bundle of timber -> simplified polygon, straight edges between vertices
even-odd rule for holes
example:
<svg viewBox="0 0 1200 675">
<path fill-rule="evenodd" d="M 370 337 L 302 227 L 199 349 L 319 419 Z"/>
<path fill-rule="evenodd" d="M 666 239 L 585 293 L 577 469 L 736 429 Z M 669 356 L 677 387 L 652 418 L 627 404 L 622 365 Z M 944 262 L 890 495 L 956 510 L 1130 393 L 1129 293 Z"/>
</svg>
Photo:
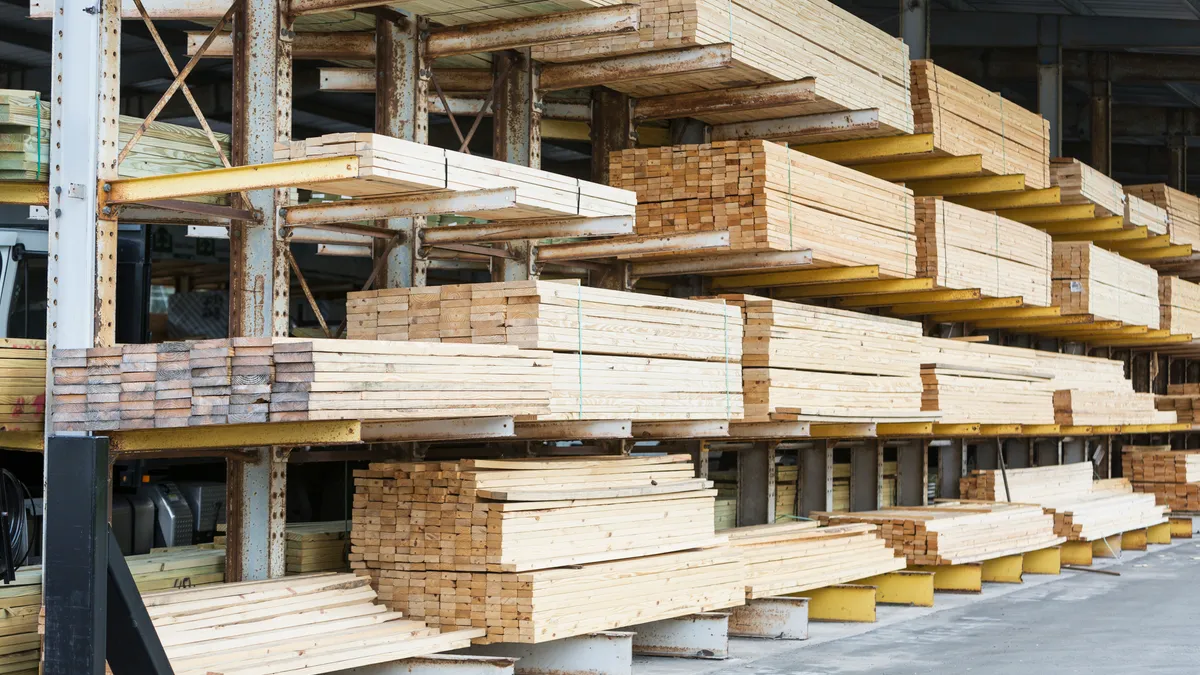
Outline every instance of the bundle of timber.
<svg viewBox="0 0 1200 675">
<path fill-rule="evenodd" d="M 1186 385 L 1168 385 L 1168 396 L 1156 396 L 1156 406 L 1159 411 L 1167 411 L 1175 413 L 1178 423 L 1196 424 L 1200 421 L 1200 417 L 1197 413 L 1200 406 L 1200 387 L 1196 387 L 1188 393 L 1184 393 Z"/>
<path fill-rule="evenodd" d="M 1053 302 L 1062 308 L 1062 314 L 1090 314 L 1100 318 L 1158 329 L 1160 320 L 1158 274 L 1154 269 L 1100 248 L 1088 242 L 1054 242 L 1053 247 Z"/>
<path fill-rule="evenodd" d="M 938 154 L 956 156 L 982 155 L 984 172 L 997 175 L 1024 174 L 1027 188 L 1040 189 L 1050 186 L 1050 158 L 1049 122 L 1040 115 L 1029 111 L 929 61 L 915 59 L 911 64 L 913 110 L 915 121 L 915 134 L 934 134 L 933 145 Z"/>
<path fill-rule="evenodd" d="M 552 389 L 549 412 L 537 415 L 539 420 L 602 419 L 738 419 L 742 417 L 741 366 L 743 327 L 741 311 L 720 300 L 689 300 L 583 287 L 576 281 L 560 282 L 523 281 L 384 290 L 350 294 L 347 306 L 350 338 L 381 338 L 437 342 L 500 343 L 514 346 L 552 350 Z"/>
<path fill-rule="evenodd" d="M 1055 424 L 1053 373 L 1040 369 L 1036 356 L 1026 349 L 926 337 L 924 341 L 925 353 L 921 372 L 924 389 L 923 410 L 940 412 L 940 422 L 948 424 L 980 423 L 987 424 Z"/>
<path fill-rule="evenodd" d="M 353 158 L 357 171 L 357 177 L 299 186 L 325 193 L 356 197 L 375 197 L 412 193 L 463 192 L 502 188 L 516 188 L 516 206 L 494 210 L 467 209 L 469 215 L 480 218 L 506 219 L 519 218 L 630 216 L 634 214 L 636 197 L 630 192 L 554 173 L 372 133 L 335 133 L 309 139 L 276 144 L 274 158 L 278 161 L 341 157 Z"/>
<path fill-rule="evenodd" d="M 795 465 L 781 465 L 776 465 L 775 492 L 775 522 L 792 520 L 791 518 L 798 515 L 797 510 L 799 467 Z"/>
<path fill-rule="evenodd" d="M 371 339 L 508 344 L 517 347 L 575 353 L 739 362 L 742 356 L 742 312 L 720 300 L 690 300 L 587 287 L 575 280 L 501 282 L 377 290 L 347 294 L 348 336 L 352 339 Z"/>
<path fill-rule="evenodd" d="M 922 353 L 921 324 L 837 309 L 810 306 L 747 295 L 727 295 L 722 297 L 745 312 L 745 338 L 742 373 L 747 421 L 834 421 L 853 422 L 929 420 L 930 414 L 921 412 L 920 358 Z"/>
<path fill-rule="evenodd" d="M 1152 235 L 1169 234 L 1171 220 L 1167 210 L 1134 194 L 1126 194 L 1125 225 L 1128 228 L 1146 227 L 1148 232 Z"/>
<path fill-rule="evenodd" d="M 816 514 L 823 525 L 837 525 L 853 523 L 867 523 L 879 525 L 883 537 L 887 544 L 906 557 L 909 565 L 949 565 L 977 562 L 1060 545 L 1065 540 L 1054 533 L 1054 520 L 1039 507 L 1025 504 L 949 503 L 910 510 L 901 507 L 868 512 Z"/>
<path fill-rule="evenodd" d="M 689 455 L 661 455 L 646 457 L 557 458 L 540 460 L 466 460 L 438 463 L 375 463 L 368 470 L 356 472 L 355 512 L 352 539 L 354 568 L 370 570 L 397 566 L 412 570 L 517 572 L 648 555 L 714 545 L 713 508 L 715 493 L 704 479 L 696 479 Z M 371 528 L 377 518 L 389 527 Z"/>
<path fill-rule="evenodd" d="M 742 604 L 745 582 L 743 565 L 714 534 L 714 491 L 706 480 L 696 479 L 688 455 L 508 460 L 468 460 L 440 463 L 377 463 L 355 473 L 351 566 L 371 579 L 383 601 L 393 608 L 434 625 L 485 628 L 484 642 L 538 642 Z M 616 578 L 621 584 L 601 593 Z"/>
<path fill-rule="evenodd" d="M 35 91 L 0 89 L 0 180 L 48 180 L 49 174 L 51 104 L 41 101 L 41 94 Z M 223 167 L 220 157 L 203 130 L 155 121 L 149 125 L 118 168 L 118 175 L 123 178 L 131 178 L 196 171 Z M 143 123 L 142 119 L 122 115 L 119 120 L 118 145 L 123 147 Z M 224 134 L 215 134 L 222 151 L 229 157 L 229 137 Z"/>
<path fill-rule="evenodd" d="M 0 420 L 0 431 L 44 431 L 46 397 L 46 342 L 42 340 L 13 338 L 0 339 Z"/>
<path fill-rule="evenodd" d="M 1129 482 L 1123 479 L 1093 482 L 1093 466 L 1089 461 L 1071 464 L 1022 469 L 976 471 L 960 480 L 960 488 L 964 497 L 992 501 L 1017 501 L 1040 505 L 1054 517 L 1055 534 L 1073 541 L 1092 541 L 1127 531 L 1141 529 L 1165 521 L 1164 512 L 1148 495 L 1134 494 Z"/>
<path fill-rule="evenodd" d="M 920 197 L 916 201 L 917 251 L 918 277 L 934 279 L 938 286 L 959 289 L 980 289 L 984 295 L 995 297 L 1021 297 L 1026 305 L 1049 306 L 1051 301 L 1051 273 L 1052 239 L 1044 232 L 1011 220 L 932 197 Z"/>
<path fill-rule="evenodd" d="M 1143 425 L 1174 424 L 1179 420 L 1173 411 L 1159 410 L 1154 394 L 1127 392 L 1116 396 L 1112 391 L 1069 389 L 1056 391 L 1054 397 L 1056 424 L 1076 426 Z"/>
<path fill-rule="evenodd" d="M 291 574 L 301 574 L 331 571 L 349 571 L 348 555 L 349 551 L 349 523 L 343 520 L 337 521 L 302 523 L 288 523 L 285 530 L 286 546 L 286 573 Z"/>
<path fill-rule="evenodd" d="M 610 181 L 614 186 L 637 191 L 637 234 L 662 235 L 699 231 L 729 230 L 732 250 L 811 250 L 817 266 L 879 265 L 882 276 L 912 278 L 916 272 L 915 207 L 911 190 L 767 141 L 729 141 L 707 144 L 633 149 L 610 153 Z"/>
<path fill-rule="evenodd" d="M 852 473 L 852 464 L 848 461 L 840 461 L 836 456 L 831 471 L 832 485 L 832 510 L 837 511 L 850 511 L 850 485 Z"/>
<path fill-rule="evenodd" d="M 1200 198 L 1185 192 L 1180 191 L 1163 184 L 1150 184 L 1148 185 L 1126 186 L 1125 190 L 1128 194 L 1145 200 L 1165 210 L 1169 218 L 1168 232 L 1172 244 L 1190 244 L 1200 250 Z"/>
<path fill-rule="evenodd" d="M 367 579 L 348 574 L 322 574 L 229 584 L 146 595 L 142 598 L 174 672 L 179 675 L 263 675 L 277 673 L 332 673 L 468 647 L 472 638 L 480 636 L 483 631 L 467 630 L 444 633 L 379 605 Z"/>
<path fill-rule="evenodd" d="M 1122 451 L 1122 475 L 1131 482 L 1136 492 L 1156 495 L 1156 504 L 1168 506 L 1172 511 L 1200 512 L 1200 450 L 1171 450 L 1169 446 L 1123 446 Z"/>
<path fill-rule="evenodd" d="M 1159 280 L 1159 296 L 1161 308 L 1160 321 L 1160 328 L 1168 330 L 1173 334 L 1191 334 L 1200 337 L 1200 285 L 1177 277 L 1161 276 Z"/>
<path fill-rule="evenodd" d="M 907 564 L 905 558 L 883 541 L 877 526 L 869 524 L 855 524 L 821 527 L 815 522 L 744 527 L 726 531 L 731 548 L 742 556 L 746 565 L 746 598 L 751 599 L 782 595 L 849 582 L 903 569 Z"/>
<path fill-rule="evenodd" d="M 60 429 L 94 431 L 275 421 L 362 419 L 418 419 L 548 414 L 553 372 L 551 353 L 499 345 L 437 344 L 361 340 L 233 338 L 218 340 L 56 351 L 53 371 L 54 419 Z M 163 355 L 186 353 L 189 360 L 162 360 Z"/>
<path fill-rule="evenodd" d="M 1062 204 L 1091 204 L 1096 206 L 1095 213 L 1097 217 L 1122 217 L 1126 214 L 1127 197 L 1122 186 L 1108 176 L 1076 159 L 1070 158 L 1056 158 L 1051 161 L 1051 184 L 1060 188 L 1060 200 Z"/>
<path fill-rule="evenodd" d="M 1088 494 L 1092 489 L 1092 466 L 1090 462 L 1030 468 L 1010 469 L 1004 472 L 993 470 L 976 470 L 960 480 L 960 492 L 964 499 L 1009 502 L 1041 503 L 1046 500 Z"/>
<path fill-rule="evenodd" d="M 691 116 L 713 123 L 846 111 L 877 110 L 878 123 L 865 127 L 857 125 L 842 134 L 886 136 L 913 132 L 913 116 L 909 98 L 907 45 L 825 0 L 641 0 L 640 30 L 634 34 L 609 36 L 534 46 L 532 56 L 535 60 L 553 63 L 569 62 L 695 46 L 732 44 L 732 63 L 726 67 L 686 74 L 675 74 L 609 83 L 612 88 L 640 97 L 814 78 L 812 102 L 788 105 L 784 114 L 776 109 L 695 114 Z M 815 124 L 812 134 L 825 138 L 843 137 L 836 134 Z M 613 4 L 613 0 L 588 0 L 595 5 Z"/>
<path fill-rule="evenodd" d="M 4 636 L 3 647 L 0 651 L 0 672 L 21 675 L 38 675 L 41 652 L 41 638 L 38 627 L 39 613 L 42 603 L 42 578 L 40 566 L 28 566 L 18 569 L 14 583 L 0 585 L 0 635 Z M 224 578 L 224 548 L 185 548 L 165 550 L 125 558 L 138 590 L 144 593 L 168 589 L 207 585 L 222 582 Z"/>
</svg>

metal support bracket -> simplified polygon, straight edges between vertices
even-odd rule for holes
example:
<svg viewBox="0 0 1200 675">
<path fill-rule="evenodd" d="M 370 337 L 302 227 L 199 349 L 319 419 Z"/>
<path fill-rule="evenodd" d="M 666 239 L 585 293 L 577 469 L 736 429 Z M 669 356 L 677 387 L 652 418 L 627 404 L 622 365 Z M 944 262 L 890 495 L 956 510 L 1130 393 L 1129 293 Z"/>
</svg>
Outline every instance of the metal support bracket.
<svg viewBox="0 0 1200 675">
<path fill-rule="evenodd" d="M 808 613 L 809 599 L 804 597 L 767 597 L 747 601 L 746 605 L 732 608 L 729 626 L 729 635 L 737 637 L 743 637 L 788 640 L 806 640 L 809 636 Z"/>
<path fill-rule="evenodd" d="M 632 648 L 634 633 L 622 631 L 607 631 L 535 644 L 502 643 L 498 644 L 474 646 L 468 650 L 470 654 L 516 658 L 515 675 L 632 675 Z"/>
<path fill-rule="evenodd" d="M 721 660 L 729 658 L 729 626 L 730 614 L 726 612 L 708 612 L 627 627 L 636 634 L 633 639 L 633 653 L 639 655 Z"/>
</svg>

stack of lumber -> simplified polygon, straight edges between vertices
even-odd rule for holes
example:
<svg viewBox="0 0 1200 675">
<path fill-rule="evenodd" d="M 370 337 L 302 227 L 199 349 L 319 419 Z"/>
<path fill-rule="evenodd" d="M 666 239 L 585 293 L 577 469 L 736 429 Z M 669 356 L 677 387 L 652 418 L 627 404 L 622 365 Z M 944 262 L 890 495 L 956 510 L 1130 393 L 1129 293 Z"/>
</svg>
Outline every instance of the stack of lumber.
<svg viewBox="0 0 1200 675">
<path fill-rule="evenodd" d="M 357 419 L 416 419 L 547 414 L 552 373 L 550 353 L 500 345 L 438 344 L 360 340 L 237 338 L 168 344 L 175 355 L 186 345 L 190 358 L 190 384 L 178 388 L 179 376 L 178 361 L 160 361 L 155 345 L 130 345 L 82 350 L 56 350 L 54 365 L 54 420 L 61 430 L 116 430 L 178 425 L 174 420 L 160 421 L 166 416 L 161 401 L 190 401 L 189 426 L 254 422 Z M 170 389 L 155 389 L 166 382 Z"/>
<path fill-rule="evenodd" d="M 1125 225 L 1128 228 L 1146 227 L 1148 232 L 1152 235 L 1158 235 L 1169 234 L 1171 220 L 1167 211 L 1163 208 L 1134 194 L 1126 194 Z"/>
<path fill-rule="evenodd" d="M 1053 247 L 1053 302 L 1062 308 L 1062 314 L 1090 314 L 1102 319 L 1120 321 L 1130 324 L 1158 329 L 1160 321 L 1158 275 L 1154 269 L 1100 248 L 1088 242 L 1054 242 Z"/>
<path fill-rule="evenodd" d="M 1002 346 L 926 337 L 924 341 L 925 352 L 921 372 L 923 387 L 923 410 L 940 413 L 940 422 L 948 424 L 1055 424 L 1053 373 L 1040 369 L 1038 360 L 1032 350 Z"/>
<path fill-rule="evenodd" d="M 49 175 L 51 104 L 41 100 L 39 91 L 0 89 L 0 180 L 48 180 Z M 118 174 L 122 179 L 205 170 L 222 167 L 220 158 L 203 130 L 156 121 L 151 123 L 118 168 Z M 119 120 L 118 145 L 121 149 L 143 123 L 142 119 L 122 115 Z M 226 156 L 230 153 L 229 138 L 226 134 L 215 134 Z"/>
<path fill-rule="evenodd" d="M 378 605 L 367 580 L 348 574 L 323 574 L 239 583 L 145 595 L 143 601 L 176 675 L 261 675 L 271 673 L 332 673 L 468 647 L 483 631 L 469 630 L 444 633 Z"/>
<path fill-rule="evenodd" d="M 856 524 L 821 527 L 815 521 L 739 528 L 727 531 L 730 547 L 742 556 L 746 565 L 746 598 L 751 599 L 789 594 L 853 581 L 904 569 L 907 561 L 884 542 L 876 525 Z"/>
<path fill-rule="evenodd" d="M 491 211 L 473 211 L 469 215 L 480 218 L 509 219 L 573 216 L 628 216 L 634 214 L 635 196 L 630 192 L 550 172 L 372 133 L 335 133 L 309 139 L 276 144 L 274 159 L 279 161 L 337 157 L 357 157 L 358 177 L 299 186 L 325 193 L 356 197 L 370 197 L 411 193 L 460 192 L 512 187 L 516 189 L 517 207 Z"/>
<path fill-rule="evenodd" d="M 301 574 L 331 571 L 348 571 L 349 535 L 349 525 L 345 520 L 338 521 L 303 523 L 288 523 L 286 527 L 286 573 L 291 574 Z"/>
<path fill-rule="evenodd" d="M 1027 188 L 1038 189 L 1050 187 L 1050 158 L 1049 123 L 1041 115 L 1029 111 L 929 61 L 915 59 L 911 64 L 913 110 L 915 121 L 915 134 L 934 134 L 934 147 L 937 154 L 957 156 L 982 155 L 984 172 L 997 175 L 1024 174 Z"/>
<path fill-rule="evenodd" d="M 696 479 L 689 456 L 593 457 L 514 460 L 465 460 L 442 463 L 377 463 L 355 473 L 351 566 L 371 579 L 383 601 L 396 610 L 436 626 L 486 628 L 485 642 L 538 642 L 742 604 L 746 577 L 740 559 L 722 547 L 713 530 L 715 493 L 704 480 Z"/>
<path fill-rule="evenodd" d="M 832 496 L 832 510 L 837 511 L 848 511 L 850 507 L 850 486 L 852 471 L 852 464 L 848 461 L 835 461 L 832 466 Z"/>
<path fill-rule="evenodd" d="M 1176 415 L 1178 423 L 1195 424 L 1200 421 L 1200 415 L 1197 414 L 1197 410 L 1200 405 L 1200 387 L 1191 384 L 1192 389 L 1187 389 L 1188 385 L 1168 385 L 1168 396 L 1156 396 L 1156 406 L 1158 410 L 1172 412 Z"/>
<path fill-rule="evenodd" d="M 397 565 L 413 570 L 517 572 L 655 554 L 713 545 L 713 490 L 705 489 L 706 481 L 695 478 L 689 455 L 663 455 L 652 457 L 524 460 L 462 460 L 458 462 L 376 464 L 356 482 L 353 546 L 355 569 Z M 380 511 L 379 519 L 395 525 L 378 531 L 368 528 L 374 508 Z"/>
<path fill-rule="evenodd" d="M 1171 450 L 1169 446 L 1123 446 L 1122 451 L 1122 476 L 1131 482 L 1136 492 L 1156 495 L 1156 504 L 1168 506 L 1172 511 L 1200 512 L 1200 450 Z"/>
<path fill-rule="evenodd" d="M 1007 470 L 1008 492 L 1004 488 L 1005 477 L 999 470 L 975 471 L 960 481 L 960 489 L 965 497 L 991 501 L 1017 501 L 1040 505 L 1053 516 L 1056 535 L 1075 541 L 1092 541 L 1127 531 L 1145 528 L 1165 521 L 1163 507 L 1155 505 L 1153 497 L 1134 493 L 1128 481 L 1123 479 L 1092 482 L 1093 466 L 1089 461 L 1074 464 Z"/>
<path fill-rule="evenodd" d="M 44 431 L 46 395 L 46 344 L 44 340 L 7 338 L 0 340 L 0 431 Z"/>
<path fill-rule="evenodd" d="M 1165 210 L 1169 219 L 1168 232 L 1172 244 L 1190 244 L 1200 250 L 1200 198 L 1185 192 L 1180 191 L 1163 184 L 1151 184 L 1149 185 L 1126 186 L 1125 191 L 1130 195 L 1138 197 Z"/>
<path fill-rule="evenodd" d="M 745 312 L 745 343 L 742 351 L 746 417 L 749 421 L 900 421 L 930 418 L 929 414 L 921 412 L 920 362 L 922 353 L 921 326 L 917 323 L 836 309 L 816 307 L 746 295 L 721 296 Z"/>
<path fill-rule="evenodd" d="M 723 530 L 736 527 L 737 523 L 737 501 L 738 491 L 736 470 L 730 471 L 710 471 L 709 476 L 717 493 L 714 509 L 715 530 Z"/>
<path fill-rule="evenodd" d="M 438 342 L 496 343 L 552 351 L 552 390 L 549 413 L 538 415 L 538 420 L 597 419 L 737 419 L 742 416 L 741 369 L 743 326 L 741 311 L 720 300 L 690 300 L 584 287 L 577 282 L 521 281 L 373 291 L 349 294 L 349 337 Z"/>
<path fill-rule="evenodd" d="M 882 481 L 882 494 L 880 503 L 880 507 L 883 508 L 894 506 L 896 502 L 898 474 L 898 462 L 894 461 L 884 461 L 882 465 L 881 477 Z"/>
<path fill-rule="evenodd" d="M 0 636 L 4 637 L 0 651 L 0 672 L 22 675 L 37 675 L 41 652 L 41 637 L 38 629 L 39 613 L 42 602 L 42 575 L 40 566 L 28 566 L 19 569 L 12 584 L 0 585 Z M 222 582 L 224 578 L 224 549 L 184 547 L 178 549 L 165 550 L 125 558 L 138 589 L 143 593 L 176 588 L 188 588 Z"/>
<path fill-rule="evenodd" d="M 1088 462 L 1031 468 L 1009 469 L 1005 472 L 994 470 L 976 470 L 960 480 L 960 493 L 964 499 L 1009 502 L 1040 503 L 1045 500 L 1089 493 L 1092 488 L 1092 465 Z"/>
<path fill-rule="evenodd" d="M 825 0 L 641 0 L 640 30 L 633 34 L 609 36 L 534 46 L 532 56 L 535 60 L 552 63 L 592 60 L 603 57 L 731 42 L 733 59 L 731 66 L 688 74 L 671 74 L 609 84 L 613 88 L 638 97 L 815 78 L 815 101 L 778 109 L 694 115 L 710 123 L 868 109 L 878 109 L 879 125 L 865 133 L 882 136 L 911 133 L 913 126 L 907 69 L 908 47 L 886 33 Z M 614 0 L 588 0 L 595 5 L 614 4 Z"/>
<path fill-rule="evenodd" d="M 1095 206 L 1096 217 L 1124 217 L 1126 212 L 1127 198 L 1122 185 L 1104 174 L 1076 159 L 1070 158 L 1054 158 L 1051 163 L 1051 184 L 1060 188 L 1060 200 L 1062 204 L 1091 204 Z"/>
<path fill-rule="evenodd" d="M 1066 354 L 1037 350 L 1027 350 L 1029 356 L 1037 360 L 1037 369 L 1053 374 L 1055 423 L 1063 425 L 1080 425 L 1091 426 L 1172 424 L 1178 421 L 1172 412 L 1158 410 L 1154 394 L 1135 392 L 1132 382 L 1126 378 L 1124 362 L 1108 359 Z"/>
<path fill-rule="evenodd" d="M 951 502 L 931 507 L 907 509 L 901 507 L 868 512 L 816 514 L 823 525 L 840 525 L 852 523 L 868 523 L 880 526 L 882 535 L 887 544 L 906 557 L 909 565 L 949 565 L 977 562 L 1055 546 L 1065 541 L 1055 534 L 1053 518 L 1037 506 L 1018 504 L 959 503 Z"/>
<path fill-rule="evenodd" d="M 797 510 L 799 467 L 795 465 L 776 465 L 775 500 L 775 522 L 790 521 L 792 517 L 798 515 Z"/>
<path fill-rule="evenodd" d="M 916 272 L 915 209 L 911 190 L 767 141 L 725 141 L 708 144 L 633 149 L 610 153 L 610 181 L 614 186 L 636 191 L 638 199 L 636 232 L 641 235 L 664 235 L 700 231 L 729 230 L 731 250 L 811 250 L 817 266 L 879 265 L 882 276 L 912 278 Z"/>
<path fill-rule="evenodd" d="M 1200 285 L 1177 277 L 1161 276 L 1159 282 L 1161 311 L 1160 316 L 1160 328 L 1168 330 L 1173 334 L 1190 334 L 1200 337 Z"/>
<path fill-rule="evenodd" d="M 1052 239 L 1046 233 L 1018 222 L 932 197 L 916 198 L 918 277 L 934 279 L 937 286 L 958 289 L 980 289 L 983 295 L 995 297 L 1021 297 L 1026 305 L 1049 306 L 1051 299 L 1051 273 Z"/>
</svg>

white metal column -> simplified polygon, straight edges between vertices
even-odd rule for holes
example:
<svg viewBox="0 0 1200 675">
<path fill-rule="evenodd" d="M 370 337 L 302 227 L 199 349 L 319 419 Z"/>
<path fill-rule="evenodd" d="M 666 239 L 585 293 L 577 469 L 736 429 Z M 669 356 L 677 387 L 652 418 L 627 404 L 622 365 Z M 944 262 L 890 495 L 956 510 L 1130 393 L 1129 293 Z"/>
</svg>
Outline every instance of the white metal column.
<svg viewBox="0 0 1200 675">
<path fill-rule="evenodd" d="M 1038 37 L 1039 45 L 1037 49 L 1038 65 L 1038 103 L 1039 113 L 1050 122 L 1050 147 L 1051 157 L 1062 157 L 1062 114 L 1063 72 L 1061 43 L 1059 33 L 1059 20 L 1057 16 L 1046 15 L 1038 17 Z"/>
<path fill-rule="evenodd" d="M 901 36 L 903 40 L 909 47 L 909 55 L 910 59 L 916 60 L 929 58 L 929 44 L 930 0 L 901 0 Z"/>
</svg>

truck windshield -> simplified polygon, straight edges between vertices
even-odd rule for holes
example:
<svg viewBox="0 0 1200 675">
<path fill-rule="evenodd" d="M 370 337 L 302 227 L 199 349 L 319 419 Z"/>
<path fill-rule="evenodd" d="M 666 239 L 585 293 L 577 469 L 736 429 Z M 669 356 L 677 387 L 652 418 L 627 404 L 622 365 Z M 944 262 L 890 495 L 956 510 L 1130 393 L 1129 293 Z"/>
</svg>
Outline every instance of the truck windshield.
<svg viewBox="0 0 1200 675">
<path fill-rule="evenodd" d="M 19 245 L 13 248 L 13 259 L 17 266 L 15 278 L 14 291 L 7 323 L 7 337 L 18 338 L 45 339 L 46 335 L 47 305 L 47 268 L 48 262 L 46 254 L 29 252 Z"/>
</svg>

